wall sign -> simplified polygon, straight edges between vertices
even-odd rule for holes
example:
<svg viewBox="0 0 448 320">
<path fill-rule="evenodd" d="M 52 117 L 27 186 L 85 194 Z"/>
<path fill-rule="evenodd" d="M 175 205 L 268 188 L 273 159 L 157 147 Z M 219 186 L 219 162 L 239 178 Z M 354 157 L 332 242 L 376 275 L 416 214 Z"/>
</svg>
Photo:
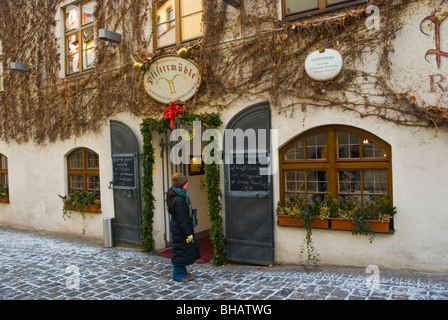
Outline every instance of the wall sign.
<svg viewBox="0 0 448 320">
<path fill-rule="evenodd" d="M 199 69 L 191 60 L 181 58 L 177 55 L 167 55 L 159 57 L 150 65 L 143 78 L 145 90 L 156 101 L 165 104 L 172 102 L 184 102 L 192 98 L 199 88 L 201 81 L 201 77 Z"/>
<path fill-rule="evenodd" d="M 339 51 L 332 49 L 316 50 L 307 56 L 305 63 L 305 69 L 307 73 L 313 80 L 320 81 L 327 81 L 332 79 L 339 75 L 342 70 L 343 64 L 343 58 Z"/>
<path fill-rule="evenodd" d="M 128 189 L 132 190 L 136 188 L 136 184 L 135 169 L 136 160 L 135 155 L 126 154 L 124 155 L 113 155 L 113 181 L 114 189 L 122 189 L 124 190 Z"/>
<path fill-rule="evenodd" d="M 257 161 L 257 154 L 249 154 L 245 152 L 244 156 L 234 153 L 233 156 L 233 164 L 228 165 L 230 168 L 229 173 L 230 189 L 233 191 L 269 191 L 270 186 L 269 177 L 268 175 L 260 175 L 260 168 L 264 166 Z M 237 164 L 238 160 L 245 162 L 242 164 Z M 248 162 L 255 162 L 252 164 Z"/>
<path fill-rule="evenodd" d="M 428 22 L 428 29 L 434 31 L 435 48 L 431 49 L 426 52 L 425 57 L 426 61 L 428 61 L 427 57 L 434 54 L 438 69 L 440 70 L 442 65 L 442 58 L 448 58 L 448 52 L 442 51 L 442 23 L 448 19 L 443 19 L 439 18 L 435 13 L 431 15 L 426 17 L 421 21 L 420 26 L 420 32 L 427 36 L 431 35 L 424 31 L 423 27 L 425 22 Z M 446 76 L 438 73 L 438 74 L 429 75 L 430 93 L 439 92 L 444 92 L 448 91 L 448 87 L 444 87 L 445 85 Z"/>
</svg>

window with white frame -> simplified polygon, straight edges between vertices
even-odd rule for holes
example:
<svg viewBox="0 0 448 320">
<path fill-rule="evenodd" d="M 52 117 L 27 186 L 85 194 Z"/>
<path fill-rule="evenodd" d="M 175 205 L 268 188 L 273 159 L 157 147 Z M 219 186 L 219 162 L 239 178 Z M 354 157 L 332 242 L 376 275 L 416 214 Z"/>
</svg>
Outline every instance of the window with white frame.
<svg viewBox="0 0 448 320">
<path fill-rule="evenodd" d="M 154 32 L 156 36 L 154 38 L 154 49 L 170 46 L 180 45 L 181 43 L 193 40 L 203 35 L 202 26 L 202 0 L 160 0 L 156 1 L 153 1 L 154 9 L 154 15 L 155 27 Z"/>
<path fill-rule="evenodd" d="M 65 60 L 66 74 L 69 75 L 81 73 L 94 68 L 95 54 L 94 20 L 95 1 L 83 1 L 78 3 L 67 6 L 64 10 L 65 22 L 64 32 L 65 42 Z"/>
<path fill-rule="evenodd" d="M 283 19 L 291 19 L 304 17 L 312 15 L 342 8 L 353 5 L 364 3 L 367 1 L 365 0 L 282 0 Z"/>
</svg>

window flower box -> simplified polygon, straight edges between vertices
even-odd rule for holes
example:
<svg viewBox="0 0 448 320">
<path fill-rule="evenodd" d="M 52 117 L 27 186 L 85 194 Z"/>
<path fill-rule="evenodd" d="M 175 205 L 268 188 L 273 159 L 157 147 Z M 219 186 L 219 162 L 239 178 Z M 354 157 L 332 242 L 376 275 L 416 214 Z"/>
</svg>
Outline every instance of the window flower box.
<svg viewBox="0 0 448 320">
<path fill-rule="evenodd" d="M 71 217 L 71 211 L 78 211 L 82 218 L 82 233 L 85 234 L 87 226 L 87 219 L 85 213 L 100 213 L 100 202 L 97 196 L 96 192 L 82 191 L 74 191 L 68 196 L 59 196 L 63 201 L 63 205 L 62 216 L 64 220 Z"/>
<path fill-rule="evenodd" d="M 98 204 L 94 204 L 92 205 L 88 205 L 84 206 L 83 211 L 85 212 L 96 213 L 100 212 L 100 205 Z M 67 210 L 76 211 L 81 211 L 78 204 L 66 204 L 64 205 Z"/>
<path fill-rule="evenodd" d="M 8 186 L 3 186 L 5 187 L 0 187 L 0 203 L 9 203 L 9 195 Z"/>
<path fill-rule="evenodd" d="M 304 224 L 302 219 L 298 216 L 281 215 L 277 215 L 277 219 L 278 225 L 283 226 L 300 227 L 304 227 Z M 329 228 L 329 219 L 325 218 L 313 217 L 311 222 L 310 224 L 312 228 L 316 228 L 327 229 Z"/>
<path fill-rule="evenodd" d="M 344 230 L 351 231 L 355 230 L 354 220 L 353 219 L 331 218 L 330 219 L 330 228 L 336 230 Z M 369 220 L 367 221 L 371 231 L 377 233 L 389 233 L 390 223 L 391 219 L 387 220 Z"/>
<path fill-rule="evenodd" d="M 353 223 L 353 219 L 332 218 L 330 218 L 330 219 L 331 229 L 338 230 L 346 230 L 351 231 L 355 229 L 355 227 Z"/>
<path fill-rule="evenodd" d="M 390 219 L 388 220 L 370 220 L 369 222 L 372 232 L 381 233 L 389 233 L 390 228 L 390 224 L 391 220 Z"/>
</svg>

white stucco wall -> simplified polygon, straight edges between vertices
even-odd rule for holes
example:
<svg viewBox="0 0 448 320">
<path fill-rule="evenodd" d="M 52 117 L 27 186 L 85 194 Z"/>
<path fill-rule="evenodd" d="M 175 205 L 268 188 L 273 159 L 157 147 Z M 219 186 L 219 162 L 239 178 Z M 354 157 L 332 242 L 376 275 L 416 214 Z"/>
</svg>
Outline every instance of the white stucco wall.
<svg viewBox="0 0 448 320">
<path fill-rule="evenodd" d="M 279 142 L 280 146 L 305 130 L 327 124 L 350 125 L 369 131 L 392 145 L 393 200 L 398 212 L 394 219 L 395 234 L 376 235 L 373 243 L 369 243 L 368 238 L 364 236 L 353 236 L 350 232 L 314 229 L 313 238 L 322 264 L 332 264 L 366 266 L 372 264 L 387 268 L 441 271 L 448 271 L 448 256 L 446 252 L 448 241 L 444 226 L 448 221 L 448 210 L 444 201 L 448 188 L 448 130 L 439 128 L 422 128 L 399 126 L 381 120 L 370 118 L 361 119 L 357 116 L 340 110 L 324 109 L 316 110 L 307 106 L 306 116 L 299 110 L 291 117 L 273 117 L 272 128 L 289 128 L 279 130 Z M 423 29 L 429 36 L 423 34 L 420 30 L 420 24 L 424 18 L 431 15 L 437 6 L 443 12 L 448 10 L 448 3 L 435 4 L 431 1 L 415 1 L 406 9 L 400 19 L 403 23 L 403 28 L 398 32 L 394 41 L 395 51 L 390 53 L 391 61 L 391 77 L 390 84 L 395 91 L 416 97 L 419 106 L 447 106 L 448 96 L 439 86 L 430 87 L 430 76 L 439 74 L 448 79 L 448 59 L 443 58 L 440 68 L 436 65 L 435 55 L 430 55 L 425 59 L 426 52 L 431 49 L 435 49 L 435 29 L 427 20 L 423 25 Z M 275 226 L 276 259 L 279 263 L 299 263 L 299 253 L 301 242 L 306 233 L 304 229 Z M 441 26 L 441 50 L 448 50 L 448 40 L 445 36 L 448 26 L 446 20 Z M 376 58 L 366 57 L 358 68 L 374 70 Z M 277 175 L 274 194 L 279 201 L 278 176 Z M 444 80 L 440 85 L 448 90 L 448 81 Z"/>
<path fill-rule="evenodd" d="M 76 148 L 89 148 L 99 154 L 101 201 L 101 214 L 92 214 L 86 213 L 88 226 L 84 237 L 102 241 L 103 227 L 103 217 L 114 217 L 113 202 L 113 191 L 107 187 L 112 179 L 112 168 L 110 134 L 110 127 L 106 124 L 97 135 L 89 135 L 78 137 L 72 139 L 43 146 L 38 146 L 32 143 L 21 144 L 0 142 L 0 150 L 8 159 L 8 167 L 10 204 L 0 204 L 0 225 L 74 235 L 82 235 L 81 226 L 81 216 L 74 212 L 71 219 L 65 221 L 62 217 L 62 201 L 57 194 L 66 195 L 68 189 L 67 180 L 66 155 Z M 141 120 L 126 114 L 113 118 L 125 122 L 139 138 L 139 127 Z"/>
<path fill-rule="evenodd" d="M 349 232 L 333 230 L 313 230 L 313 239 L 322 264 L 329 264 L 367 266 L 371 264 L 389 268 L 426 270 L 447 270 L 448 258 L 445 251 L 448 245 L 448 238 L 443 226 L 448 222 L 447 208 L 443 203 L 444 195 L 448 189 L 448 131 L 444 130 L 438 132 L 434 129 L 420 129 L 403 127 L 389 124 L 380 121 L 362 120 L 347 113 L 325 110 L 310 112 L 309 107 L 304 128 L 301 122 L 303 115 L 299 113 L 291 118 L 273 118 L 273 127 L 285 127 L 291 130 L 279 130 L 280 146 L 301 132 L 310 128 L 328 124 L 337 124 L 350 125 L 369 131 L 392 145 L 393 199 L 398 212 L 394 219 L 395 234 L 377 234 L 371 244 L 366 236 L 354 236 Z M 299 263 L 299 249 L 305 233 L 304 229 L 276 226 L 275 235 L 276 259 L 284 263 Z M 275 202 L 279 200 L 278 182 L 280 177 L 276 176 L 275 193 L 276 197 Z"/>
</svg>

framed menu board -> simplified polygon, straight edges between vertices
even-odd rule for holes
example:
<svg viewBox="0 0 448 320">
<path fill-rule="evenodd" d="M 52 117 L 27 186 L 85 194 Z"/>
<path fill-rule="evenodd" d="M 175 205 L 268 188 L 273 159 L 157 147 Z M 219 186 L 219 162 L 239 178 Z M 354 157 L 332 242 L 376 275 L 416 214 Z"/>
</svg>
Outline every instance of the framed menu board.
<svg viewBox="0 0 448 320">
<path fill-rule="evenodd" d="M 136 164 L 136 156 L 131 154 L 126 154 L 122 155 L 113 155 L 113 181 L 114 189 L 132 190 L 136 188 L 136 178 L 135 174 L 136 172 L 135 168 Z"/>
<path fill-rule="evenodd" d="M 251 154 L 245 153 L 243 158 L 244 162 L 239 164 L 238 163 L 238 158 L 242 158 L 241 155 L 233 154 L 233 164 L 229 165 L 230 190 L 235 191 L 269 191 L 270 187 L 269 175 L 260 175 L 260 169 L 267 166 L 260 164 L 257 160 L 257 154 Z"/>
</svg>

